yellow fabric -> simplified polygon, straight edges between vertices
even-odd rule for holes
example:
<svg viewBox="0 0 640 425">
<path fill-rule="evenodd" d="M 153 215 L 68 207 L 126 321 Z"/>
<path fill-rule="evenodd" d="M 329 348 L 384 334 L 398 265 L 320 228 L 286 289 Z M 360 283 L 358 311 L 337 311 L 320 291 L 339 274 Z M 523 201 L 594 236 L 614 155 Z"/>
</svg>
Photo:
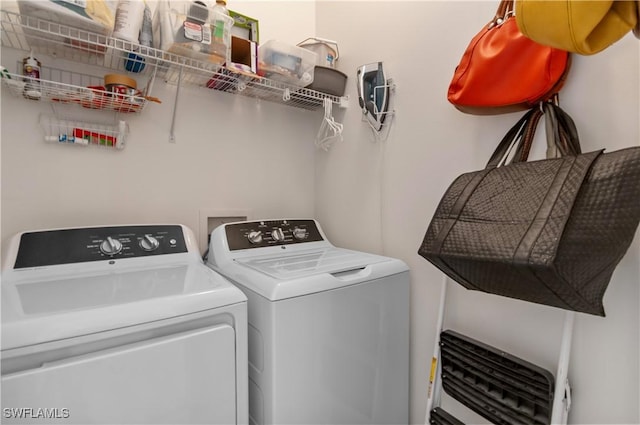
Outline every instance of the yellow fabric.
<svg viewBox="0 0 640 425">
<path fill-rule="evenodd" d="M 579 54 L 588 55 L 598 53 L 617 41 L 633 29 L 638 22 L 638 2 L 618 0 L 611 1 L 589 0 L 516 0 L 515 5 L 515 13 L 518 27 L 525 36 L 539 43 Z"/>
<path fill-rule="evenodd" d="M 99 23 L 103 25 L 104 27 L 113 29 L 115 24 L 115 11 L 109 6 L 105 0 L 88 0 L 86 6 L 85 11 L 94 21 Z"/>
</svg>

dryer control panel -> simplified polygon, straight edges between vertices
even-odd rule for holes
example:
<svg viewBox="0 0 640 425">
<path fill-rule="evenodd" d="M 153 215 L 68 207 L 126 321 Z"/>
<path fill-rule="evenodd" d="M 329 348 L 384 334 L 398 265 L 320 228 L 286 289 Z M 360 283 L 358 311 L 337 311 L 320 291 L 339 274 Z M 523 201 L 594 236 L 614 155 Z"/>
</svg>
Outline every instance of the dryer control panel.
<svg viewBox="0 0 640 425">
<path fill-rule="evenodd" d="M 161 255 L 187 252 L 183 229 L 180 225 L 142 225 L 138 226 L 122 226 L 64 229 L 22 233 L 14 269 L 63 264 L 80 263 L 93 261 Z"/>
<path fill-rule="evenodd" d="M 230 251 L 265 247 L 280 245 L 287 245 L 311 242 L 323 241 L 324 240 L 314 220 L 266 220 L 228 224 L 225 227 L 226 238 Z"/>
</svg>

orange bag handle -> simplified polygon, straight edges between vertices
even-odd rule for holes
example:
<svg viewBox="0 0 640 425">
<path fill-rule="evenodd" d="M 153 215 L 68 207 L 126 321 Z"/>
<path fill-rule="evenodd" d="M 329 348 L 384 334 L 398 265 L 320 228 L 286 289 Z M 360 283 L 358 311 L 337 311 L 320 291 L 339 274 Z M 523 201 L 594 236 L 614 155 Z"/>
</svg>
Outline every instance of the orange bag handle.
<svg viewBox="0 0 640 425">
<path fill-rule="evenodd" d="M 494 17 L 489 23 L 488 26 L 489 29 L 497 25 L 501 25 L 505 21 L 509 15 L 514 13 L 514 0 L 501 0 L 498 6 L 498 8 Z"/>
</svg>

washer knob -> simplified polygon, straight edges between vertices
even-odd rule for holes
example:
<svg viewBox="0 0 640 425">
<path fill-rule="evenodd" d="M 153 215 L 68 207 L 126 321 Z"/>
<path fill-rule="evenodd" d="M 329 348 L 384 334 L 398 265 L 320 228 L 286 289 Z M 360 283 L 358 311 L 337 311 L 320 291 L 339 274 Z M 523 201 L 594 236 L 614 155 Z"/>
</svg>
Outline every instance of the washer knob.
<svg viewBox="0 0 640 425">
<path fill-rule="evenodd" d="M 247 236 L 248 239 L 251 244 L 256 244 L 262 242 L 262 232 L 260 231 L 250 231 Z"/>
<path fill-rule="evenodd" d="M 302 240 L 306 238 L 308 233 L 307 229 L 296 227 L 293 230 L 293 234 L 294 238 L 298 240 Z"/>
<path fill-rule="evenodd" d="M 139 242 L 139 247 L 145 251 L 150 252 L 156 250 L 159 246 L 159 241 L 154 237 L 150 235 L 144 235 L 144 236 Z"/>
<path fill-rule="evenodd" d="M 108 238 L 101 243 L 100 248 L 101 252 L 106 255 L 112 256 L 117 254 L 121 251 L 123 247 L 121 242 L 109 236 Z"/>
<path fill-rule="evenodd" d="M 271 235 L 274 241 L 278 242 L 283 241 L 285 237 L 284 234 L 283 230 L 280 228 L 275 228 L 271 233 Z"/>
</svg>

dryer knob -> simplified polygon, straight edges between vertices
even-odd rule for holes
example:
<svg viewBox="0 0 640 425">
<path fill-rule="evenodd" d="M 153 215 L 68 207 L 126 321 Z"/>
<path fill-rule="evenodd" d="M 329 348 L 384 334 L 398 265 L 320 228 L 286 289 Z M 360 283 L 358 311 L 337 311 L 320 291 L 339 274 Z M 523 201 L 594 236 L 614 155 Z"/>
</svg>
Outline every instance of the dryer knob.
<svg viewBox="0 0 640 425">
<path fill-rule="evenodd" d="M 144 235 L 144 237 L 140 240 L 139 245 L 142 250 L 149 252 L 156 250 L 159 246 L 159 242 L 155 237 L 148 235 Z"/>
<path fill-rule="evenodd" d="M 107 239 L 102 242 L 100 246 L 100 249 L 103 254 L 111 256 L 118 254 L 122 249 L 122 243 L 116 239 L 114 239 L 111 237 L 107 237 Z"/>
<path fill-rule="evenodd" d="M 283 230 L 280 228 L 275 228 L 271 233 L 271 235 L 274 241 L 278 242 L 283 241 L 285 237 L 284 234 Z"/>
<path fill-rule="evenodd" d="M 293 234 L 294 238 L 298 240 L 302 240 L 306 238 L 308 233 L 306 229 L 297 227 L 293 229 Z"/>
<path fill-rule="evenodd" d="M 262 232 L 260 231 L 250 231 L 247 236 L 248 239 L 251 244 L 256 244 L 262 242 Z"/>
</svg>

